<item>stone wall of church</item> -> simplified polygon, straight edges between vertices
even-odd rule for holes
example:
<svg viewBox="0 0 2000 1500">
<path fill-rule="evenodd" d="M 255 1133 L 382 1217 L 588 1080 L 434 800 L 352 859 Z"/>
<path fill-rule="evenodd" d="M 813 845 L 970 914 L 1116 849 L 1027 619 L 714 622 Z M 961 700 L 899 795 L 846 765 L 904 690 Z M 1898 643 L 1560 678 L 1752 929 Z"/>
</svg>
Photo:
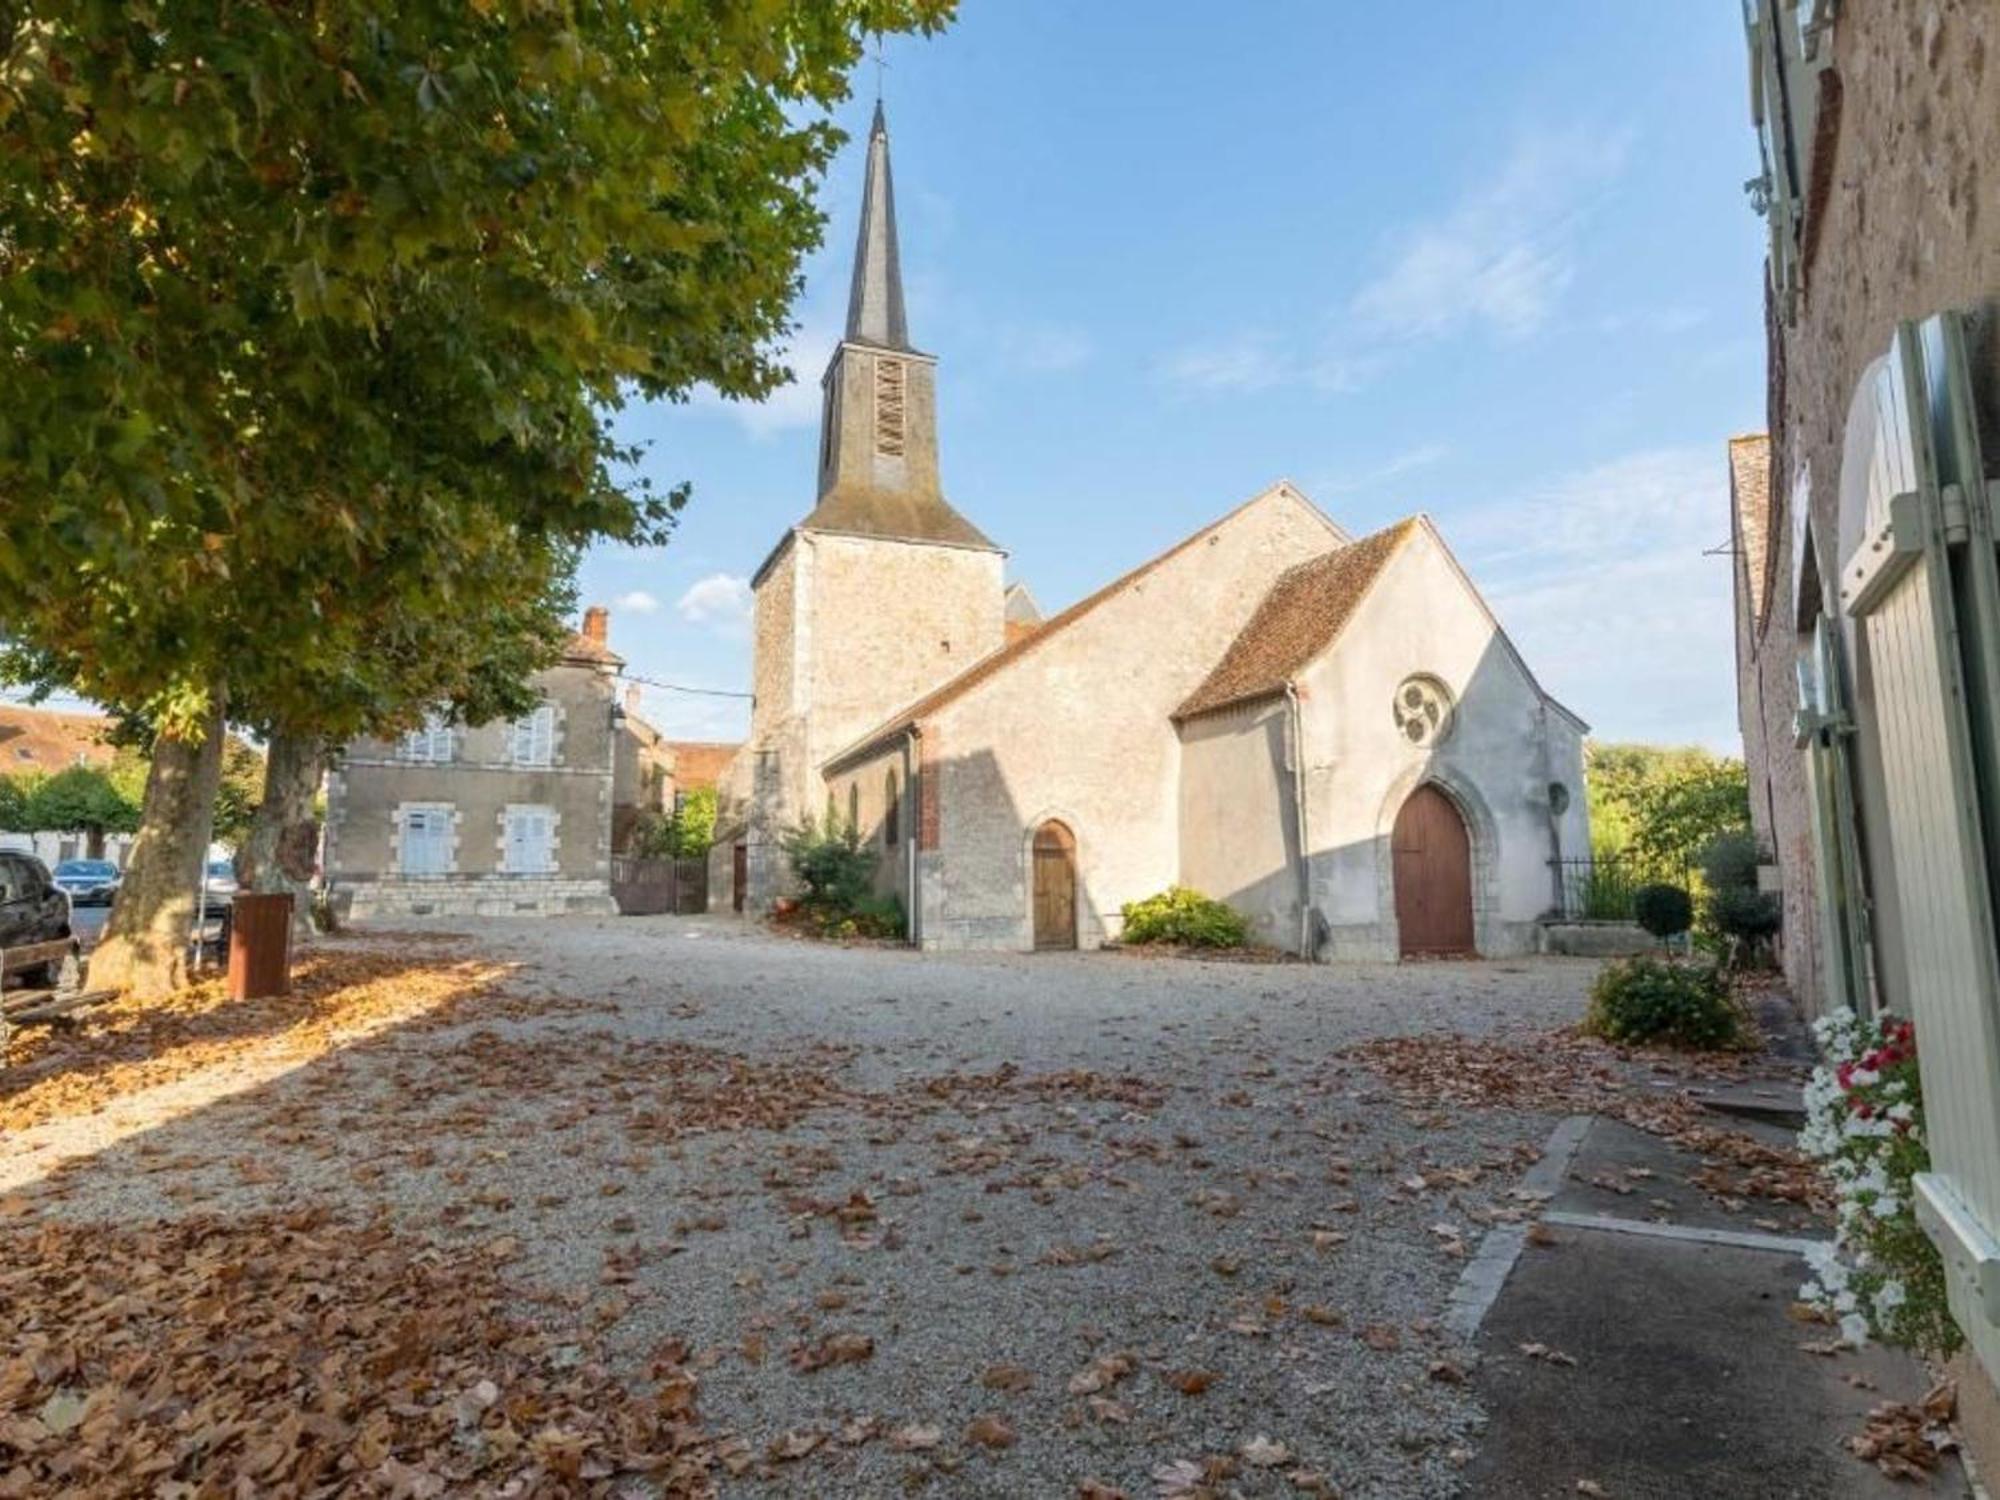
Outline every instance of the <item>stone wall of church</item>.
<svg viewBox="0 0 2000 1500">
<path fill-rule="evenodd" d="M 1246 918 L 1255 943 L 1296 951 L 1299 936 L 1300 890 L 1296 857 L 1298 837 L 1289 704 L 1281 695 L 1200 716 L 1181 725 L 1180 830 L 1180 883 L 1226 902 Z"/>
<path fill-rule="evenodd" d="M 1394 959 L 1400 948 L 1395 915 L 1391 834 L 1400 806 L 1419 785 L 1433 781 L 1459 809 L 1471 838 L 1475 942 L 1488 957 L 1533 951 L 1538 920 L 1557 902 L 1552 856 L 1588 851 L 1588 814 L 1583 789 L 1582 734 L 1573 721 L 1547 706 L 1449 556 L 1428 531 L 1419 531 L 1394 559 L 1344 628 L 1338 645 L 1304 673 L 1299 688 L 1305 721 L 1307 836 L 1312 853 L 1311 895 L 1329 933 L 1321 956 Z M 1415 676 L 1443 683 L 1452 705 L 1441 739 L 1414 744 L 1397 720 L 1398 689 Z M 1563 786 L 1564 812 L 1553 813 L 1551 784 Z"/>
<path fill-rule="evenodd" d="M 1031 645 L 1019 660 L 944 707 L 924 725 L 925 775 L 936 777 L 936 845 L 920 852 L 922 944 L 928 948 L 1025 948 L 1032 945 L 1030 847 L 1034 829 L 1049 818 L 1066 824 L 1076 843 L 1079 943 L 1092 947 L 1117 934 L 1121 904 L 1161 891 L 1180 876 L 1180 743 L 1169 715 L 1209 671 L 1279 574 L 1339 540 L 1323 516 L 1286 490 L 1274 491 L 1245 507 L 1074 622 Z"/>
</svg>

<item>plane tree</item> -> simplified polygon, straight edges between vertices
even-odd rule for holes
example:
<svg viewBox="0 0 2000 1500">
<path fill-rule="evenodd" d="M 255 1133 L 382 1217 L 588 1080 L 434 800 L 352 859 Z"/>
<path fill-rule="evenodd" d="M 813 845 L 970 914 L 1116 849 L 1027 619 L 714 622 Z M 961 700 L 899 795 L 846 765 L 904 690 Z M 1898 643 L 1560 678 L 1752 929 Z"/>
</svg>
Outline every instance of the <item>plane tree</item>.
<svg viewBox="0 0 2000 1500">
<path fill-rule="evenodd" d="M 392 615 L 416 652 L 478 621 L 498 584 L 540 598 L 561 562 L 600 538 L 642 545 L 663 541 L 686 489 L 649 489 L 612 425 L 628 397 L 682 399 L 699 384 L 755 399 L 788 376 L 774 355 L 822 221 L 815 192 L 839 136 L 827 118 L 870 31 L 930 30 L 949 19 L 951 0 L 612 0 L 577 8 L 526 0 L 324 0 L 312 6 L 179 7 L 160 0 L 24 0 L 0 19 L 0 494 L 0 628 L 18 673 L 45 673 L 153 729 L 150 771 L 124 892 L 93 965 L 93 981 L 149 994 L 176 986 L 230 720 L 337 738 L 354 703 L 324 685 L 349 681 L 377 725 L 411 713 L 421 683 L 362 665 Z"/>
</svg>

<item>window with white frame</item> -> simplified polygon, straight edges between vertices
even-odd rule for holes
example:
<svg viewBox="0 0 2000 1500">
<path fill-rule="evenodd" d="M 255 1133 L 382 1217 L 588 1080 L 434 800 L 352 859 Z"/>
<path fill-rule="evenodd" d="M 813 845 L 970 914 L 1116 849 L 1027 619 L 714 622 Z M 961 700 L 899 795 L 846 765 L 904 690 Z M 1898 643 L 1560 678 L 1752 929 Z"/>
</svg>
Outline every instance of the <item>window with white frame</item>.
<svg viewBox="0 0 2000 1500">
<path fill-rule="evenodd" d="M 440 875 L 449 873 L 452 866 L 454 810 L 451 804 L 406 804 L 397 809 L 400 828 L 400 872 L 409 876 Z"/>
<path fill-rule="evenodd" d="M 447 718 L 440 713 L 431 712 L 421 727 L 407 733 L 401 743 L 399 757 L 405 761 L 423 763 L 442 763 L 451 761 L 453 752 L 453 729 Z"/>
<path fill-rule="evenodd" d="M 551 873 L 554 869 L 555 815 L 552 808 L 535 805 L 511 805 L 505 808 L 503 870 L 508 873 L 535 874 Z"/>
<path fill-rule="evenodd" d="M 547 767 L 554 763 L 555 710 L 553 705 L 544 703 L 510 725 L 510 758 L 516 766 Z"/>
</svg>

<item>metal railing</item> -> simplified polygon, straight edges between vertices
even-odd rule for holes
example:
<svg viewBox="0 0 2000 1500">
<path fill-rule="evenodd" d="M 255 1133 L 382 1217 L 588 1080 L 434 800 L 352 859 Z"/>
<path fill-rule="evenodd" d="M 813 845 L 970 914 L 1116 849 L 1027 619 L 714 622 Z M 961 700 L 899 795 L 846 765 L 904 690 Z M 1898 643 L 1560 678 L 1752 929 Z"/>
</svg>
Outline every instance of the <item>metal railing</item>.
<svg viewBox="0 0 2000 1500">
<path fill-rule="evenodd" d="M 1643 886 L 1663 882 L 1691 890 L 1691 873 L 1687 865 L 1620 855 L 1551 859 L 1559 890 L 1559 915 L 1568 920 L 1632 921 L 1634 917 L 1633 894 Z"/>
</svg>

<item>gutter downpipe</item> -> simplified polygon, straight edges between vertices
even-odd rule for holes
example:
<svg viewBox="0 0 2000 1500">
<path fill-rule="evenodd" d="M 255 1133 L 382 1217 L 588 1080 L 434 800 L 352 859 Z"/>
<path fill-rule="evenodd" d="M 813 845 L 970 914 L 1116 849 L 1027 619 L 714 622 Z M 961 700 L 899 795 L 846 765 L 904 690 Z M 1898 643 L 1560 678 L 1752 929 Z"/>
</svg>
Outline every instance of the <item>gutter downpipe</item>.
<svg viewBox="0 0 2000 1500">
<path fill-rule="evenodd" d="M 918 898 L 918 856 L 921 832 L 921 800 L 917 786 L 918 766 L 917 743 L 921 734 L 921 728 L 913 724 L 906 733 L 902 749 L 903 773 L 900 794 L 906 803 L 908 816 L 899 818 L 904 837 L 906 936 L 913 946 L 921 947 L 921 925 Z"/>
<path fill-rule="evenodd" d="M 1288 681 L 1285 686 L 1291 743 L 1299 905 L 1298 951 L 1300 956 L 1309 960 L 1314 957 L 1310 945 L 1311 918 L 1308 819 L 1305 791 L 1304 745 L 1301 703 L 1295 685 Z"/>
</svg>

